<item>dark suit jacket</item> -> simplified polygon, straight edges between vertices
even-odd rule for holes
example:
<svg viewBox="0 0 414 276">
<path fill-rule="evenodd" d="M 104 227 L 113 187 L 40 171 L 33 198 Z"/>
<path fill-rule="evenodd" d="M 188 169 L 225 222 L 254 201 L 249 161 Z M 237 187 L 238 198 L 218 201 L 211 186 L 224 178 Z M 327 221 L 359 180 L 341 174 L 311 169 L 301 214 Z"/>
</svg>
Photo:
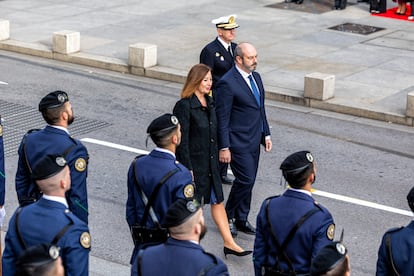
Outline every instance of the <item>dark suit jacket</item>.
<svg viewBox="0 0 414 276">
<path fill-rule="evenodd" d="M 217 38 L 211 42 L 204 47 L 200 54 L 200 63 L 207 65 L 212 69 L 213 85 L 212 90 L 214 91 L 220 78 L 231 68 L 234 66 L 234 58 L 230 54 L 224 47 Z M 234 54 L 237 43 L 231 43 L 232 50 Z"/>
<path fill-rule="evenodd" d="M 220 178 L 218 158 L 217 135 L 217 123 L 213 99 L 207 95 L 205 96 L 207 104 L 206 109 L 202 105 L 195 94 L 189 98 L 180 99 L 176 104 L 173 111 L 174 115 L 176 115 L 180 122 L 182 135 L 181 142 L 176 152 L 177 160 L 189 169 L 193 171 L 196 188 L 196 195 L 198 199 L 204 198 L 205 203 L 210 203 L 211 191 L 213 187 L 217 198 L 217 202 L 222 202 L 224 199 Z"/>
<path fill-rule="evenodd" d="M 265 94 L 263 84 L 260 76 L 257 72 L 253 72 L 253 76 L 256 82 L 260 92 L 260 98 L 261 102 L 260 109 L 251 90 L 234 65 L 219 81 L 215 93 L 216 110 L 218 125 L 218 143 L 219 149 L 225 148 L 229 148 L 234 152 L 252 152 L 257 151 L 262 139 L 262 135 L 270 135 L 270 131 L 265 112 L 264 101 Z"/>
</svg>

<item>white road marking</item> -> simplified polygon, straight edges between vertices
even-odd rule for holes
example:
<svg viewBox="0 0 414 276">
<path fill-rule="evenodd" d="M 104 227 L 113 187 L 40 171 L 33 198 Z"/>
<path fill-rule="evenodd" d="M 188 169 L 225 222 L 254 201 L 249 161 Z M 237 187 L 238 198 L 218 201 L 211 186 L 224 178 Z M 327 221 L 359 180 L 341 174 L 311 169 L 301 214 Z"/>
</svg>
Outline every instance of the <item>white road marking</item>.
<svg viewBox="0 0 414 276">
<path fill-rule="evenodd" d="M 8 85 L 8 83 L 0 81 L 0 84 L 7 85 Z"/>
<path fill-rule="evenodd" d="M 313 194 L 341 201 L 358 205 L 368 207 L 385 211 L 398 214 L 407 216 L 412 217 L 414 216 L 412 212 L 392 207 L 371 202 L 355 198 L 340 195 L 322 191 L 313 189 L 312 192 Z M 89 138 L 82 138 L 81 141 L 95 144 L 113 148 L 140 154 L 147 154 L 150 152 L 142 150 L 105 141 Z"/>
<path fill-rule="evenodd" d="M 89 138 L 82 138 L 81 141 L 91 143 L 100 145 L 108 147 L 122 150 L 136 153 L 141 154 L 147 154 L 150 152 L 142 150 L 130 147 L 117 144 L 100 140 Z"/>
</svg>

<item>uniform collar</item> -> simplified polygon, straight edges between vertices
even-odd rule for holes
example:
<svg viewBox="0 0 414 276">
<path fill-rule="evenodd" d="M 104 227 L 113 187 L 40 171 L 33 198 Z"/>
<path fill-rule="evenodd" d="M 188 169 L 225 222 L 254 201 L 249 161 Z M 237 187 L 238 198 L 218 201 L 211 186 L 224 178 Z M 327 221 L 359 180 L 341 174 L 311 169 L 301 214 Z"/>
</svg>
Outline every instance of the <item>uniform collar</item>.
<svg viewBox="0 0 414 276">
<path fill-rule="evenodd" d="M 225 49 L 227 50 L 230 45 L 231 48 L 231 41 L 230 44 L 227 43 L 218 36 L 217 37 L 218 41 L 222 44 Z"/>
<path fill-rule="evenodd" d="M 156 147 L 154 150 L 165 153 L 172 155 L 174 158 L 175 160 L 176 156 L 172 151 L 162 148 Z"/>
<path fill-rule="evenodd" d="M 53 128 L 59 129 L 65 131 L 69 136 L 69 132 L 67 128 L 61 126 L 51 125 L 47 125 Z"/>
<path fill-rule="evenodd" d="M 309 191 L 302 189 L 289 188 L 289 190 L 290 190 L 306 194 L 307 195 L 312 196 L 312 193 Z"/>
<path fill-rule="evenodd" d="M 61 203 L 67 207 L 65 208 L 69 208 L 66 198 L 57 196 L 51 196 L 43 194 L 43 198 L 47 200 L 53 201 Z"/>
</svg>

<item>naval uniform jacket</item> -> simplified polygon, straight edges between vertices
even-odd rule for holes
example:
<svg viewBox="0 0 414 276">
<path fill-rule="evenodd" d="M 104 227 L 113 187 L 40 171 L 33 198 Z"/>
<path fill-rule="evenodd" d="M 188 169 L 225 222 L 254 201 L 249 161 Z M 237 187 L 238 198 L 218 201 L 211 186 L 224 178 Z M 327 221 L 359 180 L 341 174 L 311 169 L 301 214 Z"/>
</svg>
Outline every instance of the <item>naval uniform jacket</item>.
<svg viewBox="0 0 414 276">
<path fill-rule="evenodd" d="M 200 63 L 207 65 L 211 68 L 212 72 L 213 82 L 212 90 L 215 91 L 217 84 L 220 79 L 228 70 L 234 66 L 234 58 L 217 38 L 211 42 L 204 47 L 200 54 Z M 236 43 L 231 42 L 231 46 L 233 54 L 237 45 Z"/>
<path fill-rule="evenodd" d="M 203 248 L 200 245 L 190 241 L 177 240 L 172 238 L 169 238 L 166 243 L 154 246 L 150 246 L 142 250 L 139 254 L 138 261 L 136 265 L 140 265 L 141 276 L 150 276 L 154 275 L 173 276 L 178 275 L 183 276 L 206 275 L 214 276 L 229 275 L 226 264 L 220 259 L 212 254 L 205 252 Z"/>
<path fill-rule="evenodd" d="M 31 178 L 31 173 L 37 162 L 49 154 L 64 154 L 70 169 L 71 183 L 71 188 L 66 194 L 67 201 L 70 209 L 75 215 L 86 223 L 88 223 L 87 175 L 88 163 L 89 156 L 86 147 L 78 140 L 73 138 L 64 130 L 48 125 L 44 129 L 28 132 L 23 138 L 18 150 L 19 159 L 16 175 L 16 190 L 19 202 L 19 204 L 29 198 L 39 199 L 41 195 L 37 186 Z"/>
<path fill-rule="evenodd" d="M 377 268 L 376 275 L 379 276 L 395 275 L 393 272 L 392 267 L 389 256 L 387 251 L 386 242 L 386 236 L 389 234 L 391 238 L 390 243 L 391 252 L 394 265 L 400 276 L 406 276 L 413 275 L 414 271 L 414 220 L 410 224 L 405 227 L 391 229 L 386 232 L 383 237 L 378 253 Z"/>
<path fill-rule="evenodd" d="M 83 276 L 88 275 L 88 264 L 90 248 L 90 238 L 88 226 L 71 212 L 64 204 L 41 197 L 38 201 L 34 203 L 22 208 L 18 220 L 18 226 L 22 237 L 27 247 L 28 248 L 42 243 L 46 243 L 50 244 L 59 232 L 68 224 L 72 224 L 58 241 L 56 245 L 60 247 L 60 254 L 65 271 L 65 275 L 78 276 Z M 3 276 L 14 276 L 15 270 L 15 262 L 18 257 L 23 251 L 23 247 L 19 240 L 16 230 L 16 211 L 10 221 L 5 240 L 5 249 L 3 254 L 2 265 Z"/>
<path fill-rule="evenodd" d="M 195 94 L 190 97 L 179 100 L 176 104 L 173 112 L 179 120 L 182 134 L 181 141 L 176 153 L 178 160 L 189 169 L 193 171 L 196 188 L 196 197 L 199 199 L 204 198 L 205 203 L 210 203 L 211 190 L 214 189 L 218 204 L 224 200 L 222 186 L 220 178 L 218 158 L 217 133 L 217 122 L 213 100 L 210 96 L 205 95 L 207 107 L 203 107 Z"/>
<path fill-rule="evenodd" d="M 193 197 L 194 191 L 194 187 L 191 174 L 187 168 L 175 159 L 172 154 L 154 149 L 147 155 L 136 159 L 135 167 L 138 180 L 141 187 L 147 198 L 149 199 L 154 188 L 167 173 L 178 168 L 178 171 L 165 181 L 159 190 L 157 196 L 153 202 L 152 206 L 159 222 L 162 223 L 165 215 L 170 205 L 175 201 L 180 198 L 184 199 Z M 144 214 L 145 206 L 137 190 L 134 178 L 134 167 L 132 162 L 128 172 L 128 196 L 126 204 L 126 218 L 129 228 L 135 224 L 140 224 Z M 136 244 L 131 259 L 131 263 L 138 252 L 141 245 Z M 151 228 L 156 227 L 149 215 L 146 224 L 147 227 Z"/>
<path fill-rule="evenodd" d="M 285 252 L 290 259 L 296 272 L 299 273 L 309 273 L 312 259 L 322 247 L 332 242 L 334 234 L 334 224 L 332 216 L 326 208 L 319 204 L 310 196 L 304 193 L 289 189 L 280 196 L 271 198 L 268 209 L 272 228 L 279 243 L 282 244 L 289 232 L 305 213 L 317 207 L 318 211 L 308 218 L 299 228 L 293 238 L 287 246 Z M 273 267 L 276 262 L 277 250 L 268 227 L 266 215 L 266 199 L 262 205 L 259 213 L 257 217 L 256 230 L 256 236 L 254 246 L 253 260 L 254 260 L 255 275 L 261 275 L 261 268 L 264 266 Z M 289 271 L 288 265 L 284 262 L 280 260 L 280 267 L 281 271 Z"/>
</svg>

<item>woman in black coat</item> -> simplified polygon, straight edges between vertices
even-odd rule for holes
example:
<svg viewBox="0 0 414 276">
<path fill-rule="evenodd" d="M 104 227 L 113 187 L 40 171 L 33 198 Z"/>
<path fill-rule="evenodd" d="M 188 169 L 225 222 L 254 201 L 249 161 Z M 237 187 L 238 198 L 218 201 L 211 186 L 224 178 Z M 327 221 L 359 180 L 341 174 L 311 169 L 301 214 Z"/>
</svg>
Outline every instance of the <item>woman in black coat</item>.
<svg viewBox="0 0 414 276">
<path fill-rule="evenodd" d="M 223 201 L 224 201 L 223 191 L 220 178 L 218 158 L 217 131 L 217 120 L 213 100 L 209 95 L 212 84 L 212 78 L 211 69 L 207 66 L 203 64 L 197 64 L 191 68 L 181 93 L 181 98 L 175 105 L 173 112 L 180 122 L 182 135 L 181 142 L 176 151 L 177 159 L 192 172 L 196 188 L 196 198 L 206 203 L 211 205 L 211 214 L 220 232 L 224 242 L 224 255 L 233 254 L 239 256 L 243 256 L 251 253 L 251 251 L 244 251 L 240 246 L 236 244 L 229 229 L 228 220 Z"/>
</svg>

